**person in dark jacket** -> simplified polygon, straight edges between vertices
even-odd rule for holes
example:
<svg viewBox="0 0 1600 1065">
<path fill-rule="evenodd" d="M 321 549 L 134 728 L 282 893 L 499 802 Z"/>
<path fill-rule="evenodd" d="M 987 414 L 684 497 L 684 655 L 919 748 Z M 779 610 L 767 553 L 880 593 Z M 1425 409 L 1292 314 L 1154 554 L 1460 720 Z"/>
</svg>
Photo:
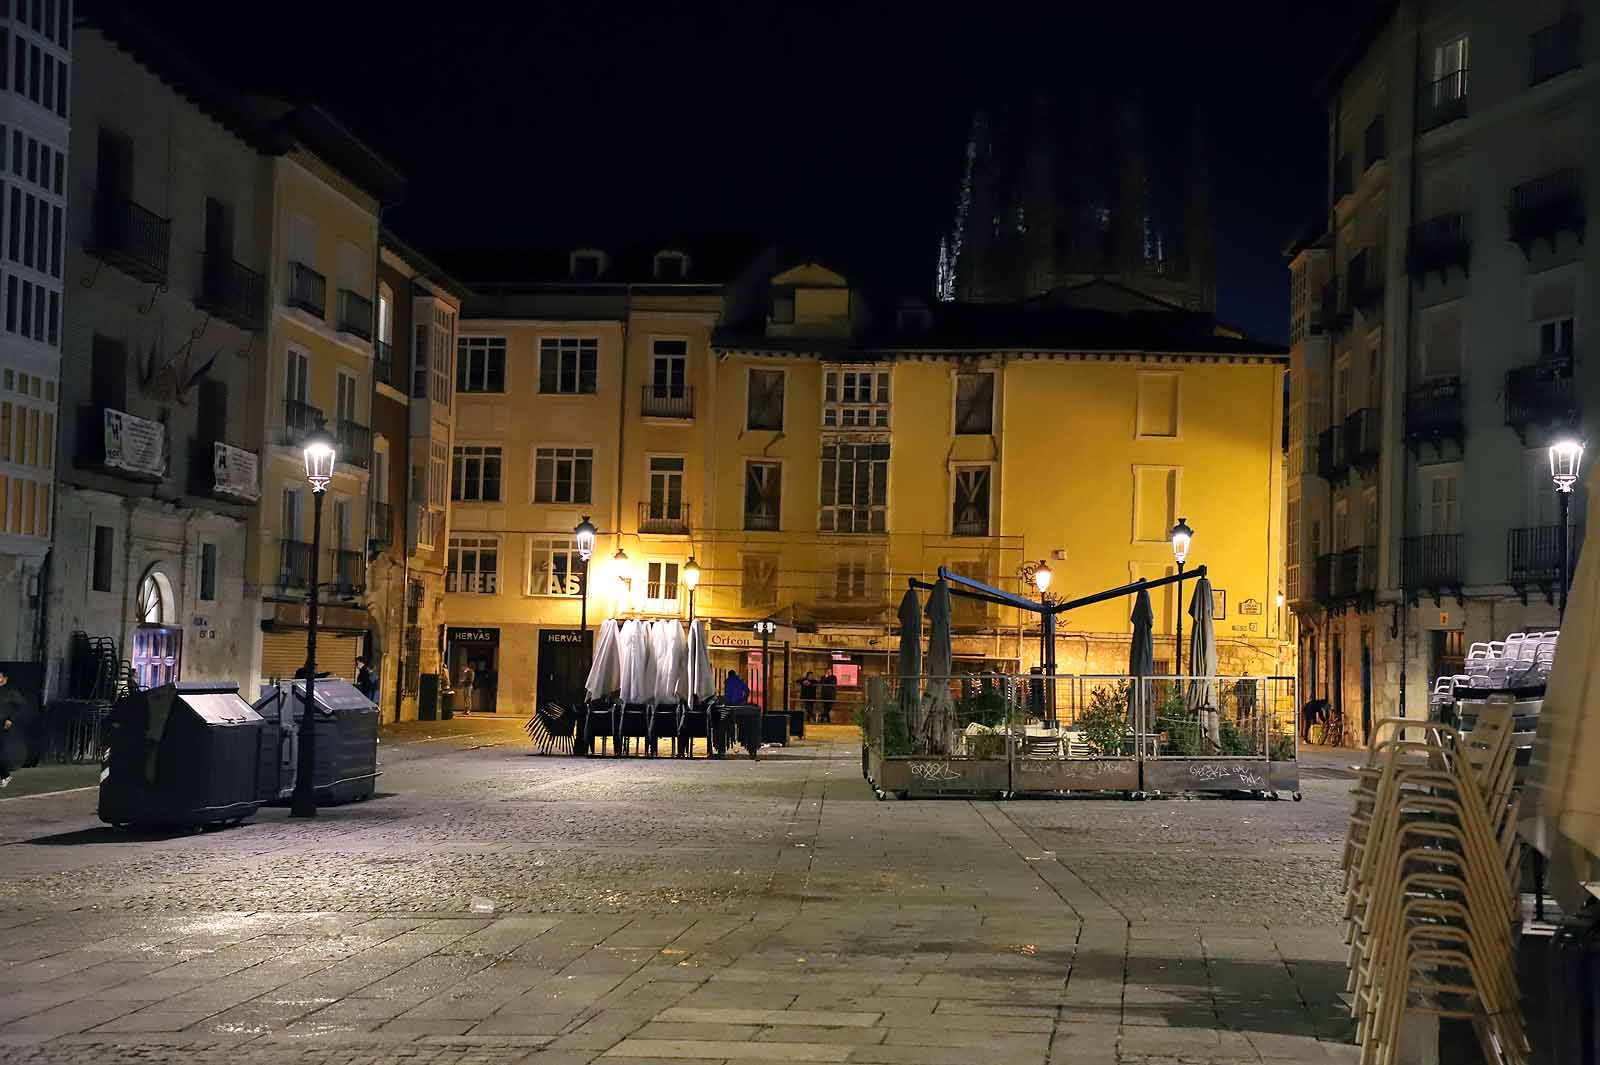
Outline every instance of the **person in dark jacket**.
<svg viewBox="0 0 1600 1065">
<path fill-rule="evenodd" d="M 0 669 L 0 789 L 11 784 L 13 770 L 23 764 L 27 757 L 28 738 L 32 729 L 34 713 L 25 696 L 9 684 L 9 676 Z"/>
<path fill-rule="evenodd" d="M 799 681 L 799 695 L 805 720 L 810 723 L 816 720 L 816 707 L 817 681 L 812 671 L 808 670 Z"/>
<path fill-rule="evenodd" d="M 370 701 L 375 703 L 377 699 L 377 679 L 364 657 L 357 657 L 356 662 L 357 670 L 355 686 L 360 693 Z"/>
<path fill-rule="evenodd" d="M 725 683 L 724 696 L 725 704 L 731 706 L 741 706 L 749 703 L 749 689 L 747 685 L 739 676 L 735 670 L 729 670 Z"/>
<path fill-rule="evenodd" d="M 825 723 L 831 721 L 831 715 L 834 703 L 836 699 L 838 682 L 831 666 L 821 679 L 819 687 L 822 706 L 822 712 L 820 720 Z"/>
</svg>

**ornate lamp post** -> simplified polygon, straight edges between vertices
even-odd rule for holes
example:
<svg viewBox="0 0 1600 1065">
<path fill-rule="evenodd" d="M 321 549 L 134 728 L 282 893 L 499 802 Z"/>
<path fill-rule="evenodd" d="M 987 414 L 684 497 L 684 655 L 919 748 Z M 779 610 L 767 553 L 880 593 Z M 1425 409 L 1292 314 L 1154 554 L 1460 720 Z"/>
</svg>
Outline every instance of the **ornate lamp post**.
<svg viewBox="0 0 1600 1065">
<path fill-rule="evenodd" d="M 1176 627 L 1175 636 L 1175 664 L 1174 675 L 1182 676 L 1182 640 L 1183 588 L 1181 578 L 1194 532 L 1187 524 L 1185 519 L 1180 517 L 1170 533 L 1173 551 L 1179 577 Z"/>
<path fill-rule="evenodd" d="M 319 617 L 319 560 L 320 556 L 323 498 L 332 477 L 336 459 L 336 440 L 321 424 L 304 439 L 303 450 L 306 477 L 312 489 L 314 498 L 313 536 L 309 572 L 309 590 L 306 673 L 304 705 L 300 726 L 297 770 L 291 803 L 291 817 L 313 817 L 317 815 L 314 779 L 316 641 Z"/>
<path fill-rule="evenodd" d="M 700 575 L 700 568 L 692 554 L 682 570 L 682 579 L 689 592 L 689 609 L 688 620 L 692 623 L 695 617 L 695 593 Z"/>
<path fill-rule="evenodd" d="M 777 627 L 775 621 L 768 619 L 763 619 L 754 623 L 753 630 L 761 638 L 762 658 L 762 687 L 761 710 L 765 714 L 769 704 L 770 673 L 769 642 Z M 757 743 L 759 744 L 762 725 L 757 725 Z"/>
<path fill-rule="evenodd" d="M 581 593 L 580 620 L 580 630 L 586 633 L 586 617 L 589 561 L 594 550 L 597 530 L 587 514 L 574 529 L 576 545 L 582 566 L 579 574 Z"/>
<path fill-rule="evenodd" d="M 1558 548 L 1560 556 L 1560 581 L 1558 617 L 1564 620 L 1564 613 L 1567 603 L 1570 580 L 1570 553 L 1569 526 L 1571 494 L 1580 474 L 1584 445 L 1581 441 L 1569 438 L 1554 442 L 1548 449 L 1552 478 L 1555 484 L 1560 505 Z"/>
</svg>

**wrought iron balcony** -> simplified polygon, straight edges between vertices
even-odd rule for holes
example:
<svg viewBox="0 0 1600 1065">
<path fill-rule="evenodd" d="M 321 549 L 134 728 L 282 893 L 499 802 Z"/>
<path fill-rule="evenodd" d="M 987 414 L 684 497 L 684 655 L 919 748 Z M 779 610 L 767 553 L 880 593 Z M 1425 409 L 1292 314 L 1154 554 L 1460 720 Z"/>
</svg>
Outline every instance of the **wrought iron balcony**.
<svg viewBox="0 0 1600 1065">
<path fill-rule="evenodd" d="M 1325 554 L 1317 557 L 1314 562 L 1313 597 L 1317 603 L 1325 607 L 1330 606 L 1335 602 L 1334 588 L 1337 556 L 1333 554 Z"/>
<path fill-rule="evenodd" d="M 1461 534 L 1428 534 L 1407 537 L 1402 540 L 1402 582 L 1406 590 L 1413 593 L 1426 590 L 1438 595 L 1444 590 L 1453 589 L 1459 592 L 1462 583 L 1460 569 Z"/>
<path fill-rule="evenodd" d="M 1349 469 L 1349 463 L 1345 455 L 1345 428 L 1341 425 L 1321 431 L 1318 437 L 1318 457 L 1317 470 L 1320 477 L 1330 482 L 1342 479 Z"/>
<path fill-rule="evenodd" d="M 1344 440 L 1343 444 L 1345 460 L 1352 467 L 1359 470 L 1369 470 L 1376 467 L 1381 455 L 1381 430 L 1379 412 L 1377 408 L 1364 408 L 1349 415 L 1344 422 Z"/>
<path fill-rule="evenodd" d="M 1553 429 L 1575 427 L 1580 419 L 1581 411 L 1574 374 L 1574 358 L 1568 354 L 1538 361 L 1509 371 L 1505 379 L 1505 422 L 1526 440 L 1528 429 L 1538 427 Z"/>
<path fill-rule="evenodd" d="M 1368 314 L 1383 305 L 1385 280 L 1379 252 L 1367 247 L 1351 258 L 1348 268 L 1347 288 L 1350 304 Z"/>
<path fill-rule="evenodd" d="M 1468 69 L 1462 69 L 1450 73 L 1428 84 L 1424 89 L 1422 101 L 1422 126 L 1424 130 L 1431 130 L 1466 116 L 1468 105 Z"/>
<path fill-rule="evenodd" d="M 1470 272 L 1471 242 L 1467 215 L 1457 212 L 1438 215 L 1410 226 L 1406 258 L 1406 270 L 1414 280 L 1423 281 L 1428 273 L 1438 272 L 1441 281 L 1447 280 L 1450 267 L 1458 267 L 1465 276 Z"/>
<path fill-rule="evenodd" d="M 303 443 L 309 433 L 325 424 L 323 412 L 317 407 L 296 399 L 289 399 L 284 402 L 285 415 L 284 422 L 284 443 L 291 446 L 298 446 Z"/>
<path fill-rule="evenodd" d="M 374 550 L 383 550 L 392 546 L 394 542 L 393 530 L 395 514 L 393 506 L 388 502 L 372 501 L 371 525 L 369 531 L 369 540 Z"/>
<path fill-rule="evenodd" d="M 373 302 L 366 297 L 349 289 L 339 289 L 339 304 L 338 327 L 339 331 L 370 341 L 373 334 Z"/>
<path fill-rule="evenodd" d="M 1548 240 L 1553 251 L 1561 231 L 1572 231 L 1582 244 L 1586 223 L 1586 210 L 1583 186 L 1583 170 L 1572 167 L 1554 171 L 1512 188 L 1507 208 L 1509 238 L 1520 247 L 1526 257 L 1531 255 L 1531 245 L 1541 239 Z"/>
<path fill-rule="evenodd" d="M 1529 86 L 1536 85 L 1557 75 L 1582 65 L 1581 43 L 1582 17 L 1575 11 L 1566 14 L 1558 20 L 1532 33 L 1529 38 Z"/>
<path fill-rule="evenodd" d="M 337 444 L 336 458 L 338 462 L 366 469 L 370 465 L 371 442 L 371 430 L 363 424 L 347 419 L 341 419 L 338 423 L 336 436 Z"/>
<path fill-rule="evenodd" d="M 1454 440 L 1459 447 L 1464 439 L 1463 385 L 1459 377 L 1444 377 L 1429 381 L 1413 388 L 1407 394 L 1405 429 L 1407 443 L 1412 446 L 1424 443 L 1438 444 L 1446 440 Z"/>
<path fill-rule="evenodd" d="M 764 507 L 755 511 L 747 510 L 744 515 L 744 529 L 748 531 L 778 531 L 780 527 L 780 516 L 776 507 Z"/>
<path fill-rule="evenodd" d="M 639 502 L 638 532 L 647 534 L 686 535 L 690 532 L 690 508 L 686 502 L 673 503 L 665 500 Z"/>
<path fill-rule="evenodd" d="M 693 415 L 693 388 L 687 385 L 645 384 L 642 389 L 641 414 L 646 417 L 677 419 L 691 419 Z"/>
<path fill-rule="evenodd" d="M 392 385 L 404 391 L 403 383 L 396 383 L 393 378 L 394 370 L 392 344 L 381 340 L 374 340 L 374 375 L 377 382 Z"/>
<path fill-rule="evenodd" d="M 204 261 L 201 289 L 195 305 L 243 329 L 260 330 L 264 323 L 264 277 L 228 257 L 207 252 Z"/>
<path fill-rule="evenodd" d="M 365 590 L 365 552 L 340 549 L 334 552 L 334 577 L 338 591 L 344 595 L 358 595 Z"/>
<path fill-rule="evenodd" d="M 1376 591 L 1377 585 L 1377 569 L 1378 553 L 1375 545 L 1364 545 L 1343 550 L 1338 553 L 1334 577 L 1333 598 L 1344 601 L 1355 600 Z"/>
<path fill-rule="evenodd" d="M 1545 588 L 1547 596 L 1559 586 L 1561 575 L 1560 526 L 1552 525 L 1507 529 L 1507 583 L 1523 591 L 1525 597 L 1527 588 L 1534 586 Z M 1574 572 L 1582 538 L 1582 525 L 1575 523 L 1569 527 L 1568 558 L 1567 574 Z"/>
<path fill-rule="evenodd" d="M 171 222 L 123 196 L 100 191 L 95 198 L 95 226 L 91 253 L 138 280 L 164 284 L 169 273 Z"/>
<path fill-rule="evenodd" d="M 280 539 L 280 569 L 279 584 L 285 588 L 309 589 L 312 552 L 312 544 L 292 539 Z"/>
<path fill-rule="evenodd" d="M 311 313 L 320 319 L 326 317 L 326 278 L 307 265 L 294 261 L 289 261 L 289 288 L 287 296 L 287 304 Z"/>
</svg>

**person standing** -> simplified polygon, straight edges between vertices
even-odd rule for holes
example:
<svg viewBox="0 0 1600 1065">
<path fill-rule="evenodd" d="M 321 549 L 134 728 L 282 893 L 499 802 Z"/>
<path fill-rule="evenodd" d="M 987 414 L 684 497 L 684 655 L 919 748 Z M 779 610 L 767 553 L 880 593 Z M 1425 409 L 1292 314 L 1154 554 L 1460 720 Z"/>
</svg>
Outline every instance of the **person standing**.
<svg viewBox="0 0 1600 1065">
<path fill-rule="evenodd" d="M 804 718 L 808 723 L 814 721 L 816 717 L 816 709 L 817 681 L 812 671 L 808 670 L 799 681 L 799 692 Z"/>
<path fill-rule="evenodd" d="M 460 676 L 458 680 L 458 685 L 464 694 L 462 702 L 462 711 L 463 715 L 469 714 L 474 707 L 476 680 L 476 673 L 472 663 L 469 659 L 464 661 Z"/>
<path fill-rule="evenodd" d="M 33 711 L 26 698 L 14 687 L 9 684 L 8 674 L 0 669 L 0 789 L 11 784 L 13 771 L 24 763 L 27 757 L 28 738 L 33 724 Z"/>
<path fill-rule="evenodd" d="M 377 703 L 377 678 L 364 657 L 357 657 L 356 662 L 357 672 L 355 686 L 360 693 L 371 702 Z"/>
<path fill-rule="evenodd" d="M 837 692 L 838 680 L 830 666 L 820 681 L 820 696 L 822 704 L 821 722 L 826 723 L 831 722 L 831 715 Z"/>
</svg>

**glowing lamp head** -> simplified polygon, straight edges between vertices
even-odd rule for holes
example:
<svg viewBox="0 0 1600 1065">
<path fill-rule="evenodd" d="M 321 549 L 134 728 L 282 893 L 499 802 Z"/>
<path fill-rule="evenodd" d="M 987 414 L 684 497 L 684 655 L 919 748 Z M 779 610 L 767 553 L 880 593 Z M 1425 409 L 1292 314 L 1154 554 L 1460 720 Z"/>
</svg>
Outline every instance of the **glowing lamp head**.
<svg viewBox="0 0 1600 1065">
<path fill-rule="evenodd" d="M 1561 493 L 1570 493 L 1579 478 L 1584 448 L 1584 444 L 1576 439 L 1569 438 L 1555 441 L 1548 449 L 1552 478 Z"/>
<path fill-rule="evenodd" d="M 1193 529 L 1187 525 L 1186 519 L 1180 517 L 1177 524 L 1171 530 L 1171 540 L 1175 561 L 1181 565 L 1186 561 L 1194 533 Z"/>
<path fill-rule="evenodd" d="M 574 529 L 576 546 L 581 559 L 587 563 L 591 557 L 595 548 L 597 529 L 588 515 L 584 515 L 581 521 Z"/>
<path fill-rule="evenodd" d="M 681 577 L 684 584 L 691 592 L 697 588 L 700 576 L 700 568 L 692 554 L 682 569 Z"/>
<path fill-rule="evenodd" d="M 1276 595 L 1276 606 L 1281 609 L 1285 603 L 1285 597 L 1283 592 L 1279 591 Z"/>
<path fill-rule="evenodd" d="M 1040 560 L 1033 574 L 1033 580 L 1037 591 L 1042 595 L 1048 591 L 1053 575 L 1050 568 L 1044 560 Z"/>
<path fill-rule="evenodd" d="M 758 636 L 769 637 L 775 632 L 777 627 L 775 622 L 770 619 L 762 619 L 753 624 L 753 630 Z"/>
<path fill-rule="evenodd" d="M 304 461 L 307 480 L 315 492 L 323 492 L 331 481 L 336 460 L 336 440 L 326 429 L 320 426 L 307 435 L 303 444 Z"/>
</svg>

